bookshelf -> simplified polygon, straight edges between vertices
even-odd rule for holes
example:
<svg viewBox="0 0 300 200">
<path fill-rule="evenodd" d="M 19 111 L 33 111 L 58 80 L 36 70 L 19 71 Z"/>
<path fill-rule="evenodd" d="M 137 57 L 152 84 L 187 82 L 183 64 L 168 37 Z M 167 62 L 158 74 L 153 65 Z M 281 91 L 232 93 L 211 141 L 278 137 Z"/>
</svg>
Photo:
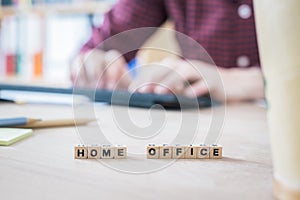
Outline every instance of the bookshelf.
<svg viewBox="0 0 300 200">
<path fill-rule="evenodd" d="M 4 0 L 0 1 L 0 18 L 0 82 L 36 83 L 44 84 L 43 82 L 51 84 L 62 84 L 66 85 L 69 81 L 69 67 L 71 59 L 79 49 L 82 44 L 86 42 L 91 33 L 92 18 L 96 16 L 100 17 L 112 7 L 116 0 Z M 6 5 L 8 1 L 10 5 Z M 73 33 L 76 29 L 76 34 Z M 6 1 L 5 5 L 2 4 Z"/>
<path fill-rule="evenodd" d="M 93 1 L 89 0 L 87 1 L 72 3 L 40 3 L 31 5 L 31 4 L 27 5 L 3 6 L 0 7 L 0 18 L 3 18 L 8 16 L 17 15 L 22 15 L 30 13 L 34 13 L 39 15 L 56 14 L 102 14 L 108 11 L 114 3 L 114 1 Z"/>
</svg>

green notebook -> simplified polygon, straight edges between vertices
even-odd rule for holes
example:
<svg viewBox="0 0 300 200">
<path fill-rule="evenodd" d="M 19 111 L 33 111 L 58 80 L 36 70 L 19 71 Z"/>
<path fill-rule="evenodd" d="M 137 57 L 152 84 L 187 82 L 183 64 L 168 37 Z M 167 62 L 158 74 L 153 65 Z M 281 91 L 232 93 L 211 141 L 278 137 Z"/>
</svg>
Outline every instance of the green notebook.
<svg viewBox="0 0 300 200">
<path fill-rule="evenodd" d="M 32 129 L 14 128 L 0 128 L 0 145 L 6 145 L 4 146 L 10 145 L 14 143 L 32 135 Z"/>
</svg>

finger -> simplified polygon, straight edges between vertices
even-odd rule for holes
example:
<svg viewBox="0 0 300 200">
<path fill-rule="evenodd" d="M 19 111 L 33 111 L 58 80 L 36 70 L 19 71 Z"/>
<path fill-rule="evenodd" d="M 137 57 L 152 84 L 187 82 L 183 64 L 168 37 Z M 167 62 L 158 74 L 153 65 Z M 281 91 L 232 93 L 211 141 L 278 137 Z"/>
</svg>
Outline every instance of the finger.
<svg viewBox="0 0 300 200">
<path fill-rule="evenodd" d="M 209 91 L 209 90 L 204 80 L 201 80 L 196 82 L 191 85 L 190 85 L 184 89 L 183 94 L 184 95 L 191 98 L 196 98 L 196 97 L 204 95 L 208 93 Z"/>
<path fill-rule="evenodd" d="M 152 63 L 145 66 L 140 67 L 139 72 L 139 76 L 135 79 L 131 85 L 130 84 L 129 90 L 133 92 L 136 91 L 144 93 L 147 93 L 154 92 L 154 89 L 156 86 L 158 84 L 166 77 L 170 74 L 176 65 L 174 65 L 173 59 L 166 59 L 161 62 L 157 63 Z"/>
<path fill-rule="evenodd" d="M 172 73 L 171 73 L 162 80 L 159 84 L 159 85 L 154 88 L 154 92 L 159 94 L 163 94 L 173 92 L 171 93 L 181 94 L 185 88 L 190 82 L 201 79 L 201 76 L 197 74 L 193 66 L 186 62 L 182 60 L 178 60 L 176 63 L 177 67 L 173 67 Z"/>
<path fill-rule="evenodd" d="M 115 88 L 124 87 L 123 85 L 128 84 L 127 82 L 130 82 L 130 76 L 128 72 L 126 60 L 125 59 L 118 51 L 114 50 L 111 50 L 105 53 L 105 64 L 106 62 L 105 72 L 104 77 L 105 75 L 105 87 L 110 90 Z"/>
<path fill-rule="evenodd" d="M 155 85 L 149 82 L 146 82 L 146 83 L 139 86 L 136 90 L 137 92 L 144 93 L 153 93 L 155 86 Z"/>
<path fill-rule="evenodd" d="M 84 67 L 86 74 L 87 85 L 94 88 L 97 87 L 98 80 L 101 80 L 105 63 L 104 58 L 104 52 L 101 50 L 95 49 L 85 54 L 84 59 Z"/>
<path fill-rule="evenodd" d="M 121 77 L 121 78 L 117 84 L 117 88 L 120 89 L 124 89 L 128 90 L 128 86 L 131 84 L 132 80 L 131 76 L 130 76 L 129 72 L 124 73 Z"/>
<path fill-rule="evenodd" d="M 118 68 L 120 69 L 116 72 L 118 73 L 117 76 L 118 77 L 115 81 L 113 87 L 113 88 L 122 89 L 128 89 L 128 87 L 131 83 L 132 81 L 132 77 L 127 66 L 127 64 L 124 58 L 122 56 L 123 62 L 118 63 L 117 61 L 115 64 L 117 69 Z"/>
<path fill-rule="evenodd" d="M 80 54 L 72 61 L 70 70 L 71 80 L 74 87 L 82 87 L 86 86 L 87 79 L 86 74 L 86 72 L 83 65 L 84 61 L 84 54 Z"/>
<path fill-rule="evenodd" d="M 156 63 L 152 63 L 147 65 L 141 66 L 137 69 L 139 70 L 138 76 L 137 76 L 129 87 L 129 91 L 133 92 L 136 91 L 144 93 L 148 93 L 152 91 L 154 80 L 155 75 L 158 75 L 157 71 L 158 72 L 161 67 Z M 167 72 L 163 72 L 161 73 L 165 73 Z"/>
<path fill-rule="evenodd" d="M 184 88 L 186 81 L 187 83 L 187 78 L 185 77 L 176 70 L 173 70 L 167 77 L 158 83 L 154 89 L 154 93 L 160 94 L 175 93 L 181 93 Z"/>
</svg>

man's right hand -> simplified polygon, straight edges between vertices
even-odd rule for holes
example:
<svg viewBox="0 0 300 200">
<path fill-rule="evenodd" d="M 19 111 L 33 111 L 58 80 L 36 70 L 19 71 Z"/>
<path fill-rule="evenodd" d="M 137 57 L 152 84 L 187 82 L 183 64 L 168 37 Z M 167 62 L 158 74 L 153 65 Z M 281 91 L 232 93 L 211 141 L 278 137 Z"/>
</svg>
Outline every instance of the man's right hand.
<svg viewBox="0 0 300 200">
<path fill-rule="evenodd" d="M 81 87 L 98 88 L 111 90 L 114 89 L 127 89 L 132 79 L 129 74 L 126 61 L 122 55 L 116 50 L 112 50 L 105 52 L 101 50 L 97 49 L 93 49 L 84 53 L 79 54 L 73 61 L 71 65 L 71 71 L 70 69 L 71 79 L 74 87 Z"/>
</svg>

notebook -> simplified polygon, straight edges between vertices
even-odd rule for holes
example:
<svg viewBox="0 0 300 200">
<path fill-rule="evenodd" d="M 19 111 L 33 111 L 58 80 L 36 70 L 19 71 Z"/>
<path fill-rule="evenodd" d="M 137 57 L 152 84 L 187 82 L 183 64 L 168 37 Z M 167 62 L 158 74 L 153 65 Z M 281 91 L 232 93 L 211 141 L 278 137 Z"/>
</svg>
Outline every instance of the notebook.
<svg viewBox="0 0 300 200">
<path fill-rule="evenodd" d="M 32 135 L 32 129 L 14 128 L 0 128 L 0 145 L 5 146 L 11 145 L 12 144 L 23 139 L 28 137 Z"/>
</svg>

